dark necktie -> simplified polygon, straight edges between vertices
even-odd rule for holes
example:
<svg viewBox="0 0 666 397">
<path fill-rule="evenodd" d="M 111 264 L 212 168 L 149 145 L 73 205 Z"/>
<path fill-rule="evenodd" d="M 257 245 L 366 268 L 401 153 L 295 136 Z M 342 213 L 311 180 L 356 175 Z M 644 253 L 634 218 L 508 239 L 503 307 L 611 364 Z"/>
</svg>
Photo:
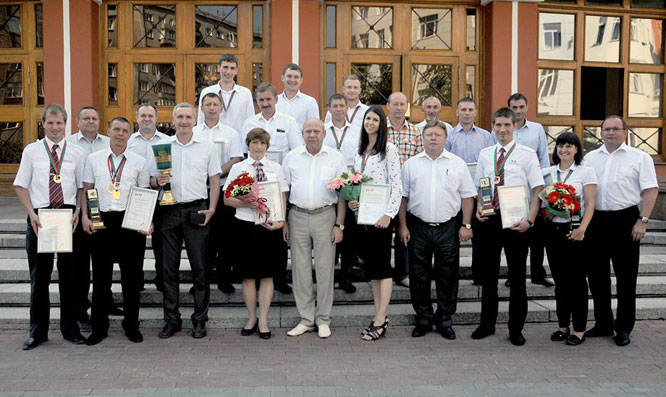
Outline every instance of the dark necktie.
<svg viewBox="0 0 666 397">
<path fill-rule="evenodd" d="M 496 168 L 499 172 L 497 176 L 499 177 L 499 182 L 496 182 L 494 188 L 493 205 L 496 210 L 499 210 L 500 208 L 498 193 L 498 186 L 504 186 L 504 168 L 502 165 L 504 158 L 505 148 L 500 148 L 499 155 L 497 159 Z"/>
<path fill-rule="evenodd" d="M 49 178 L 49 192 L 50 206 L 53 208 L 60 208 L 64 204 L 64 200 L 62 188 L 61 183 L 55 183 L 53 176 L 57 173 L 52 164 L 51 166 Z M 60 164 L 60 160 L 56 150 L 59 146 L 58 144 L 54 144 L 52 148 L 51 154 L 55 164 L 55 166 L 61 169 Z"/>
<path fill-rule="evenodd" d="M 256 161 L 252 164 L 255 166 L 256 170 L 256 174 L 257 180 L 258 182 L 262 182 L 266 181 L 266 177 L 262 167 L 264 165 L 260 162 Z"/>
</svg>

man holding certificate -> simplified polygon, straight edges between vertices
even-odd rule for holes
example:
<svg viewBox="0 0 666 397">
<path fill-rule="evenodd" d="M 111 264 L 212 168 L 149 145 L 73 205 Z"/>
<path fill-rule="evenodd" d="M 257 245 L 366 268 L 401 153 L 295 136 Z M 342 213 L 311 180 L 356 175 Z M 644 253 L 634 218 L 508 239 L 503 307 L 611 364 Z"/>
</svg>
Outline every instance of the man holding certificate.
<svg viewBox="0 0 666 397">
<path fill-rule="evenodd" d="M 76 318 L 77 303 L 76 299 L 74 257 L 72 251 L 72 231 L 77 225 L 79 216 L 78 197 L 83 186 L 82 179 L 84 163 L 84 153 L 82 149 L 69 143 L 64 139 L 67 113 L 60 105 L 52 104 L 46 106 L 42 112 L 41 119 L 44 128 L 45 138 L 30 144 L 24 149 L 14 185 L 17 196 L 28 214 L 28 220 L 26 234 L 26 244 L 31 282 L 30 315 L 30 335 L 23 345 L 23 350 L 30 350 L 48 340 L 49 316 L 50 312 L 49 287 L 53 266 L 54 252 L 58 252 L 57 263 L 59 279 L 60 303 L 60 327 L 63 337 L 74 344 L 83 344 L 87 340 L 81 335 Z M 58 218 L 73 224 L 45 225 L 46 219 L 40 216 L 44 209 L 63 210 L 69 213 Z M 54 250 L 44 246 L 46 236 L 42 233 L 47 230 L 52 231 L 48 236 L 51 246 L 64 248 Z"/>
<path fill-rule="evenodd" d="M 493 114 L 493 129 L 497 138 L 497 144 L 483 149 L 479 154 L 475 182 L 480 189 L 476 215 L 480 223 L 477 233 L 480 245 L 484 247 L 481 260 L 484 265 L 482 276 L 482 301 L 480 326 L 472 333 L 472 339 L 481 339 L 494 334 L 498 308 L 498 298 L 497 287 L 501 258 L 501 252 L 504 247 L 510 279 L 509 332 L 511 343 L 518 346 L 524 345 L 525 341 L 522 331 L 527 313 L 526 274 L 526 263 L 528 251 L 528 239 L 525 233 L 531 228 L 538 213 L 540 204 L 538 194 L 543 188 L 544 183 L 538 159 L 534 150 L 516 143 L 512 137 L 516 124 L 516 116 L 510 108 L 501 108 Z"/>
<path fill-rule="evenodd" d="M 109 323 L 109 307 L 108 303 L 111 299 L 111 289 L 114 257 L 118 256 L 121 273 L 124 318 L 122 325 L 126 335 L 131 342 L 138 343 L 143 341 L 143 337 L 139 330 L 139 293 L 143 280 L 142 268 L 143 254 L 146 241 L 145 235 L 153 229 L 149 222 L 148 230 L 142 232 L 121 228 L 127 205 L 131 187 L 149 188 L 149 176 L 147 162 L 143 157 L 131 151 L 126 150 L 131 131 L 131 123 L 123 117 L 117 117 L 110 122 L 107 134 L 110 138 L 110 145 L 108 149 L 92 153 L 87 160 L 83 179 L 85 192 L 96 189 L 99 206 L 95 212 L 99 212 L 104 228 L 96 229 L 88 215 L 88 203 L 86 199 L 81 200 L 83 231 L 92 236 L 93 295 L 91 321 L 92 333 L 88 338 L 86 344 L 93 345 L 100 343 L 108 335 Z"/>
<path fill-rule="evenodd" d="M 416 313 L 416 326 L 412 333 L 412 337 L 420 337 L 431 331 L 434 322 L 439 333 L 446 339 L 455 339 L 456 335 L 452 327 L 451 316 L 456 312 L 458 285 L 459 255 L 460 241 L 467 241 L 472 237 L 471 222 L 474 210 L 475 186 L 465 161 L 443 149 L 447 136 L 446 124 L 435 119 L 426 123 L 423 129 L 423 139 L 425 151 L 409 159 L 402 167 L 402 202 L 399 213 L 400 225 L 399 231 L 402 243 L 408 246 L 410 267 L 410 291 L 412 304 Z M 437 312 L 433 314 L 431 299 L 431 286 L 433 272 L 436 286 Z M 458 214 L 462 207 L 462 227 Z M 435 261 L 433 269 L 433 254 Z"/>
</svg>

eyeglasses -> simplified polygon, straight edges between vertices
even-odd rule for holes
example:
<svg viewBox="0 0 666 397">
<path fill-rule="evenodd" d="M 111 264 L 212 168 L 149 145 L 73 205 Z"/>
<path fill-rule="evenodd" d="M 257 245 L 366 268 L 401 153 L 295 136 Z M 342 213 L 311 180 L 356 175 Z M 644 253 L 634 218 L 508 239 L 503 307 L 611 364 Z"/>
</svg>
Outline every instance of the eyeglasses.
<svg viewBox="0 0 666 397">
<path fill-rule="evenodd" d="M 604 128 L 603 127 L 602 132 L 612 132 L 623 131 L 624 129 L 625 128 L 613 127 L 607 127 L 609 128 Z"/>
</svg>

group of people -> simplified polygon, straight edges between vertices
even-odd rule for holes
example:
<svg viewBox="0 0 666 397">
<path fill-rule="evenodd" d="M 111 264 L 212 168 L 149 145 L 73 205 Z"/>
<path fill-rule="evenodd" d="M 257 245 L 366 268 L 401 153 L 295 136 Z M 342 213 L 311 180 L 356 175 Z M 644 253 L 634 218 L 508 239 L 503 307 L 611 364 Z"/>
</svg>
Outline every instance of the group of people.
<svg viewBox="0 0 666 397">
<path fill-rule="evenodd" d="M 284 90 L 280 95 L 271 83 L 261 83 L 254 92 L 260 112 L 255 114 L 251 91 L 235 83 L 239 63 L 234 55 L 224 54 L 219 63 L 220 82 L 201 91 L 198 108 L 184 101 L 173 108 L 173 137 L 156 131 L 157 109 L 153 104 L 140 104 L 136 116 L 138 131 L 132 133 L 132 123 L 122 116 L 110 120 L 106 136 L 99 133 L 99 113 L 91 106 L 77 112 L 79 132 L 65 138 L 67 112 L 57 104 L 46 105 L 41 115 L 46 137 L 26 146 L 14 184 L 17 195 L 28 214 L 26 246 L 31 277 L 30 335 L 22 347 L 29 351 L 49 338 L 49 285 L 55 254 L 37 253 L 39 209 L 60 208 L 73 210 L 73 253 L 57 253 L 62 337 L 76 344 L 96 345 L 108 336 L 110 314 L 118 313 L 111 292 L 113 263 L 120 263 L 124 332 L 135 344 L 144 340 L 139 328 L 139 296 L 144 284 L 143 263 L 147 235 L 152 235 L 157 287 L 163 294 L 165 324 L 158 337 L 167 339 L 181 330 L 179 271 L 182 246 L 186 248 L 192 275 L 194 306 L 191 337 L 206 337 L 211 281 L 224 293 L 234 293 L 233 275 L 240 277 L 249 317 L 240 334 L 271 338 L 268 317 L 274 290 L 293 295 L 301 320 L 287 335 L 296 336 L 316 330 L 320 338 L 329 338 L 335 281 L 343 291 L 353 294 L 352 267 L 360 263 L 372 287 L 374 310 L 373 319 L 360 336 L 370 342 L 385 336 L 389 325 L 389 306 L 394 282 L 409 288 L 417 322 L 411 336 L 420 338 L 434 329 L 448 340 L 456 338 L 452 320 L 457 304 L 460 241 L 473 240 L 472 282 L 482 287 L 481 322 L 471 336 L 479 340 L 495 333 L 501 253 L 504 248 L 508 266 L 509 306 L 509 339 L 515 345 L 524 345 L 523 329 L 527 313 L 526 262 L 531 250 L 531 282 L 551 287 L 542 263 L 544 243 L 554 281 L 559 326 L 550 339 L 577 346 L 587 337 L 615 335 L 617 345 L 627 345 L 634 322 L 639 249 L 657 194 L 656 174 L 651 156 L 626 145 L 627 127 L 621 116 L 608 116 L 601 125 L 602 146 L 584 156 L 578 136 L 564 132 L 557 137 L 551 168 L 543 126 L 527 120 L 528 98 L 518 93 L 492 115 L 492 133 L 475 125 L 476 105 L 472 98 L 459 99 L 455 110 L 460 123 L 455 127 L 438 119 L 442 103 L 434 96 L 423 101 L 425 120 L 416 126 L 407 120 L 408 99 L 401 91 L 389 95 L 386 114 L 382 106 L 361 104 L 361 80 L 352 74 L 344 80 L 342 93 L 330 96 L 326 118 L 321 121 L 316 100 L 300 91 L 304 72 L 297 64 L 288 64 L 281 73 Z M 372 226 L 355 223 L 359 201 L 347 201 L 326 186 L 334 177 L 354 169 L 378 184 L 389 185 L 387 211 Z M 258 203 L 223 195 L 230 183 L 246 172 L 259 182 L 278 181 L 286 219 L 254 224 Z M 121 228 L 131 186 L 163 190 L 167 184 L 177 204 L 157 206 L 150 230 L 139 232 Z M 581 199 L 580 224 L 542 212 L 539 194 L 545 185 L 559 182 L 572 185 Z M 530 213 L 514 225 L 502 225 L 498 187 L 526 186 Z M 159 143 L 171 146 L 171 169 L 169 174 L 158 171 L 152 146 Z M 85 191 L 96 188 L 104 229 L 95 228 L 89 214 Z M 81 335 L 78 322 L 87 317 L 91 257 L 93 285 L 91 319 L 92 332 L 87 338 Z M 611 310 L 610 261 L 617 277 L 617 320 Z M 587 331 L 588 279 L 594 302 L 595 326 Z M 293 290 L 286 282 L 288 248 L 291 252 Z M 435 281 L 436 307 L 433 311 L 431 282 Z M 339 255 L 341 268 L 336 278 L 334 268 Z M 223 141 L 225 149 L 220 153 L 214 143 Z M 484 190 L 479 181 L 490 181 Z"/>
</svg>

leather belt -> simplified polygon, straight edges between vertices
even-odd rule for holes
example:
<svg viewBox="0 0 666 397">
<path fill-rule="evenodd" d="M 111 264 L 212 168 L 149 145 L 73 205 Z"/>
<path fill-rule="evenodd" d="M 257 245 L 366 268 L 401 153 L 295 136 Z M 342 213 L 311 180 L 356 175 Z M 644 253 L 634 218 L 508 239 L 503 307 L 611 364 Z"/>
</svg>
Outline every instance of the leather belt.
<svg viewBox="0 0 666 397">
<path fill-rule="evenodd" d="M 311 210 L 302 208 L 294 205 L 293 206 L 292 204 L 291 209 L 311 215 L 313 215 L 321 213 L 333 207 L 333 205 L 329 205 L 325 206 L 315 209 Z"/>
</svg>

